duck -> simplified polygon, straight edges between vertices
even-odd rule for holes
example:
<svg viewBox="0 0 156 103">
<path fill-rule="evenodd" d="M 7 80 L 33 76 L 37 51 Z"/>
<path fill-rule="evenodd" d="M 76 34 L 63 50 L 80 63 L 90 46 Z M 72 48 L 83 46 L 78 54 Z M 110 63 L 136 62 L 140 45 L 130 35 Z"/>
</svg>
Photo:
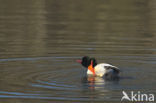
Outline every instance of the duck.
<svg viewBox="0 0 156 103">
<path fill-rule="evenodd" d="M 83 67 L 87 68 L 87 75 L 96 76 L 101 77 L 107 79 L 114 79 L 119 77 L 120 69 L 117 67 L 107 63 L 97 63 L 96 59 L 94 58 L 90 58 L 89 56 L 85 56 L 80 59 L 76 61 L 81 64 Z"/>
</svg>

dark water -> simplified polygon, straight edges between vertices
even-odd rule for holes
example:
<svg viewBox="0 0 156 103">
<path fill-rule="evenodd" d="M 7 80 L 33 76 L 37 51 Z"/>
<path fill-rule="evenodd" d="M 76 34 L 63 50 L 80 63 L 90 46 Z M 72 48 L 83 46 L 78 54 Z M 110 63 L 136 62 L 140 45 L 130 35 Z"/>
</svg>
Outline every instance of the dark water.
<svg viewBox="0 0 156 103">
<path fill-rule="evenodd" d="M 78 102 L 78 103 L 85 102 L 102 102 L 100 103 L 112 102 L 119 103 L 121 99 L 123 90 L 128 92 L 131 91 L 139 91 L 147 93 L 156 93 L 156 61 L 156 0 L 99 0 L 95 1 L 87 0 L 80 1 L 70 0 L 0 0 L 0 103 L 50 103 L 54 102 L 59 103 L 65 102 L 69 103 Z M 85 78 L 85 69 L 80 65 L 75 62 L 75 60 L 80 58 L 85 55 L 88 55 L 96 58 L 100 62 L 106 62 L 118 66 L 121 70 L 121 79 L 118 81 L 106 81 L 101 78 Z"/>
</svg>

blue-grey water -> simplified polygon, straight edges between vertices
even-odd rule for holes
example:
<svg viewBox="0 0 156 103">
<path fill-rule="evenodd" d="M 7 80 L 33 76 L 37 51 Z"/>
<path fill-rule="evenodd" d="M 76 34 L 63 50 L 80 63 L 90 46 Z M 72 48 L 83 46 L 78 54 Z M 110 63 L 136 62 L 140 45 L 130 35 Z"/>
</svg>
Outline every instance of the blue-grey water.
<svg viewBox="0 0 156 103">
<path fill-rule="evenodd" d="M 132 91 L 139 91 L 143 93 L 156 93 L 156 15 L 156 0 L 93 0 L 95 1 L 87 0 L 8 0 L 0 0 L 0 103 L 74 103 L 72 102 L 81 103 L 85 102 L 92 103 L 113 103 L 120 103 L 122 96 L 122 91 L 129 93 Z M 121 69 L 120 78 L 118 81 L 106 81 L 101 78 L 86 78 L 85 73 L 85 69 L 75 61 L 85 55 L 95 57 L 99 63 L 104 62 L 112 64 L 119 67 Z"/>
</svg>

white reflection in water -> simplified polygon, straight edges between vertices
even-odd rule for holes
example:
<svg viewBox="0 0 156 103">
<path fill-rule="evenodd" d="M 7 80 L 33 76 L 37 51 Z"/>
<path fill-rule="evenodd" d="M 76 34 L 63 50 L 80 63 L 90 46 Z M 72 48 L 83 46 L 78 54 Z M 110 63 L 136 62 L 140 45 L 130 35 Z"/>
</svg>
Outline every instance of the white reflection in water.
<svg viewBox="0 0 156 103">
<path fill-rule="evenodd" d="M 104 78 L 92 76 L 87 76 L 82 78 L 82 83 L 86 85 L 83 85 L 88 87 L 88 89 L 93 90 L 98 90 L 107 91 L 110 89 L 106 87 L 109 85 L 110 86 L 112 86 L 110 85 L 115 86 L 114 84 L 118 84 L 119 79 L 113 80 L 108 80 Z"/>
</svg>

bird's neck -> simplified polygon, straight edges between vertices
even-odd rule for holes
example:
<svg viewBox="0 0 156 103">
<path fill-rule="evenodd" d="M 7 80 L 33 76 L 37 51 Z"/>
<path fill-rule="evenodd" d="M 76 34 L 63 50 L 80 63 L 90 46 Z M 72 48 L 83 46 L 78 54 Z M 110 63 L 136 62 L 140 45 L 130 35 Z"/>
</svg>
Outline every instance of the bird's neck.
<svg viewBox="0 0 156 103">
<path fill-rule="evenodd" d="M 88 66 L 88 70 L 90 70 L 93 74 L 95 77 L 95 70 L 92 63 Z"/>
</svg>

